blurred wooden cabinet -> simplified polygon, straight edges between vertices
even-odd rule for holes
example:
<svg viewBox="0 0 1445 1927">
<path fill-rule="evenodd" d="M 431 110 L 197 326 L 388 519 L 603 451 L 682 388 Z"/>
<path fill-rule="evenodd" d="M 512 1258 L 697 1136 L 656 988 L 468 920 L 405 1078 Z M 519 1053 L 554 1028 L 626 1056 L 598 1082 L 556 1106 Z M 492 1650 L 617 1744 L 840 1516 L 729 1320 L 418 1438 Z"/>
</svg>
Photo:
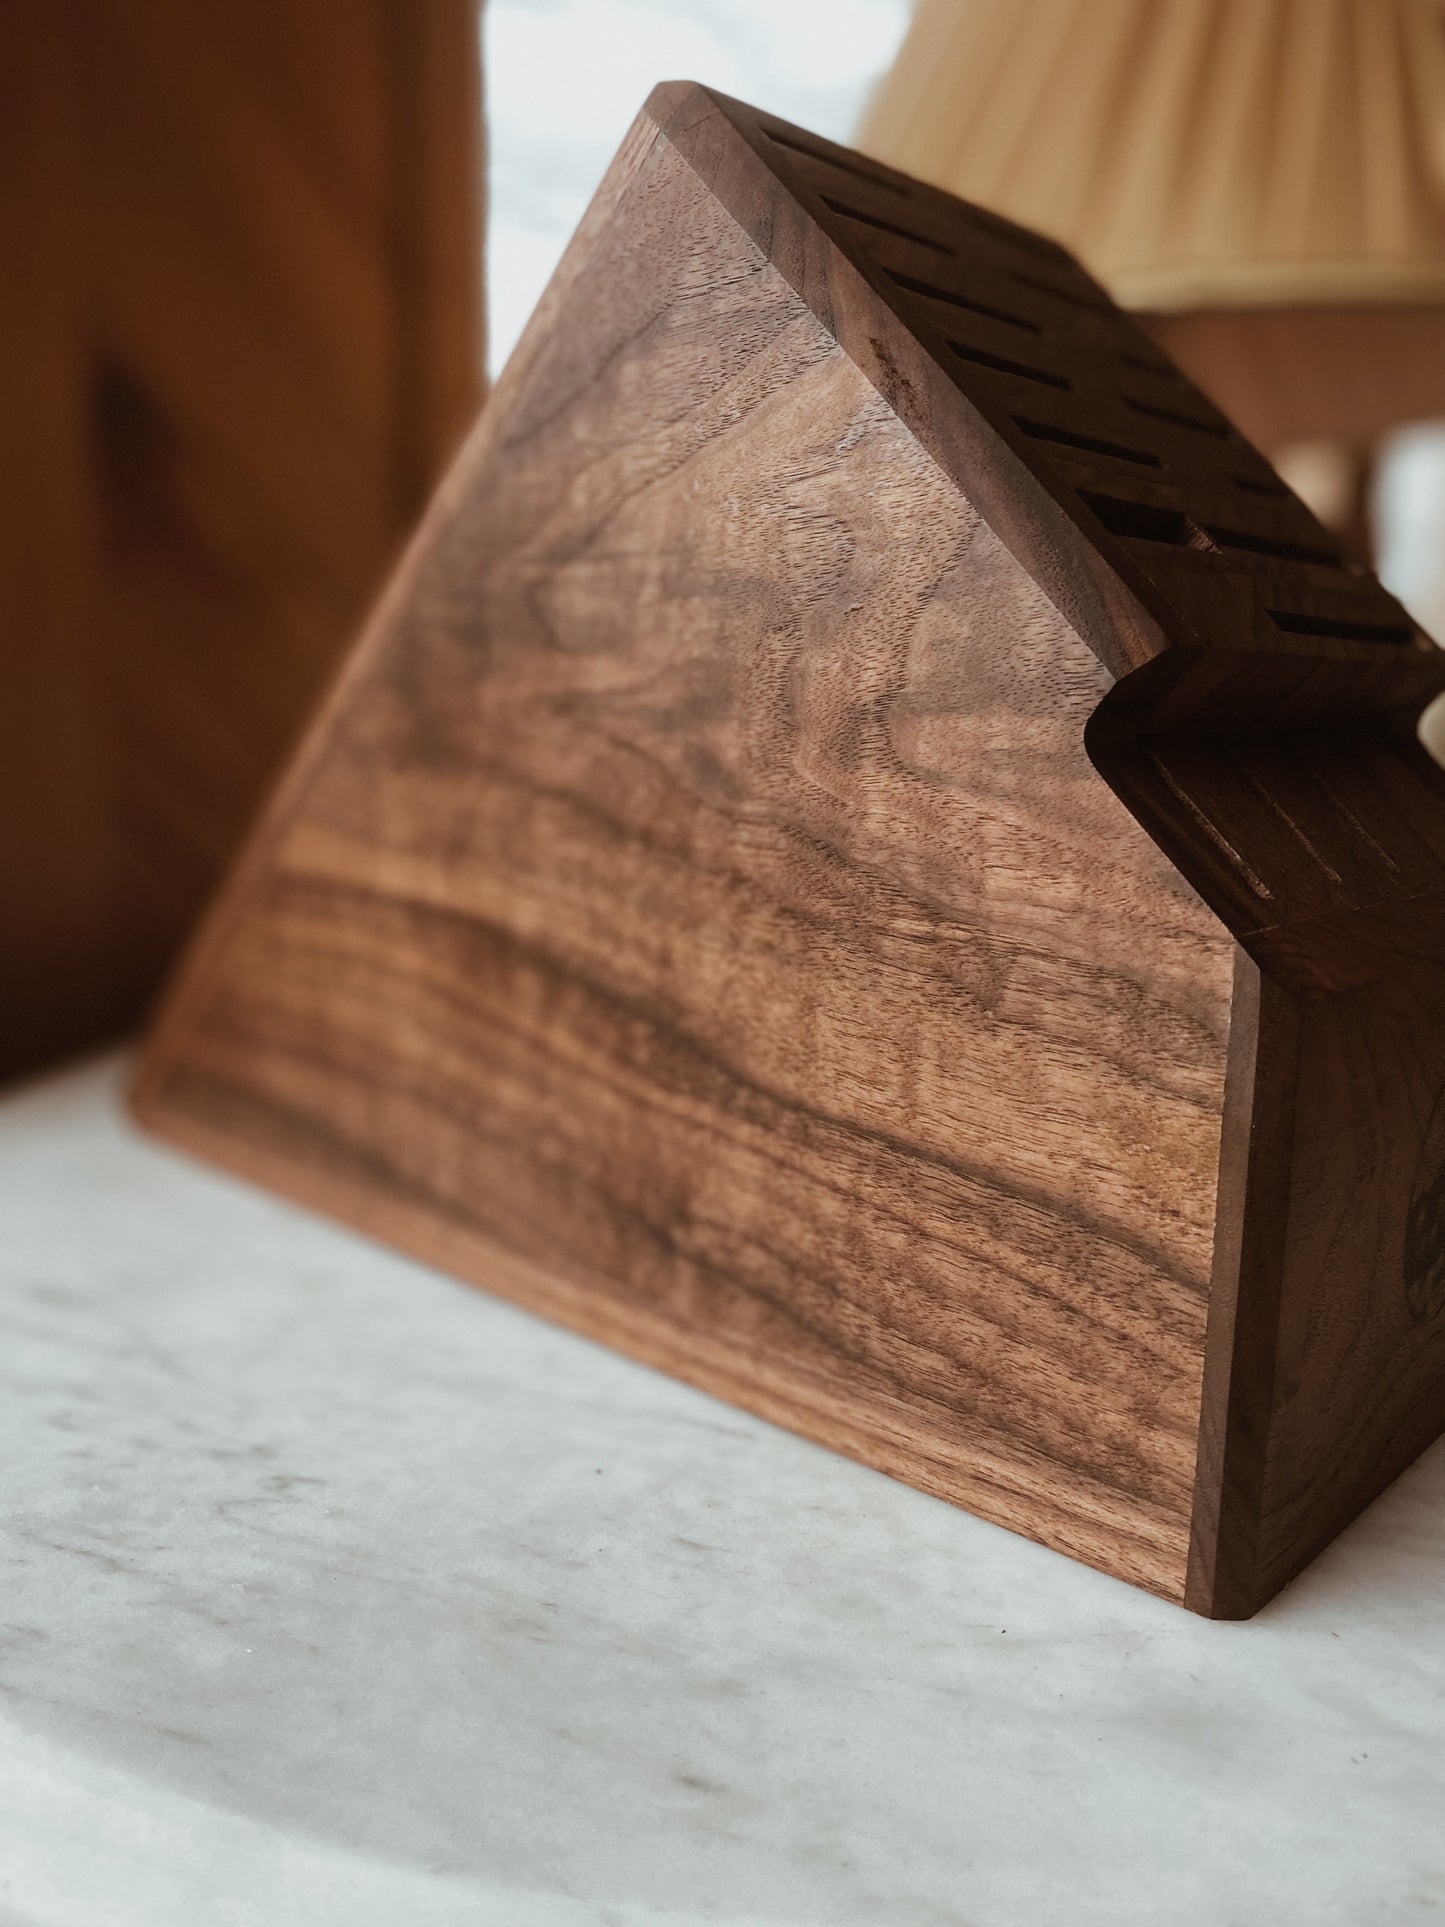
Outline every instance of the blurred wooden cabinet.
<svg viewBox="0 0 1445 1927">
<path fill-rule="evenodd" d="M 24 0 L 0 22 L 0 201 L 5 265 L 0 299 L 0 1076 L 97 1040 L 133 1020 L 196 914 L 478 402 L 481 378 L 481 130 L 477 0 L 248 0 L 236 7 L 183 0 Z"/>
</svg>

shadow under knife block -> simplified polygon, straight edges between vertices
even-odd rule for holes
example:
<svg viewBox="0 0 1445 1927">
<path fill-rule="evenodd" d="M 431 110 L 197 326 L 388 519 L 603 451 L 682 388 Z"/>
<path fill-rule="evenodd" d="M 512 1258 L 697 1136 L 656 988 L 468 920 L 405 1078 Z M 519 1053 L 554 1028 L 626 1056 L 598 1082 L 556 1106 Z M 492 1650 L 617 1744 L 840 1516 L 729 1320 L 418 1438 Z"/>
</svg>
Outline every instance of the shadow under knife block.
<svg viewBox="0 0 1445 1927">
<path fill-rule="evenodd" d="M 137 1111 L 159 1133 L 901 1478 L 1203 1613 L 1250 1614 L 1445 1426 L 1445 781 L 1413 733 L 1445 662 L 1372 578 L 1343 568 L 1329 538 L 1262 460 L 1054 245 L 698 86 L 669 83 L 651 95 L 419 539 L 175 986 L 139 1075 Z"/>
</svg>

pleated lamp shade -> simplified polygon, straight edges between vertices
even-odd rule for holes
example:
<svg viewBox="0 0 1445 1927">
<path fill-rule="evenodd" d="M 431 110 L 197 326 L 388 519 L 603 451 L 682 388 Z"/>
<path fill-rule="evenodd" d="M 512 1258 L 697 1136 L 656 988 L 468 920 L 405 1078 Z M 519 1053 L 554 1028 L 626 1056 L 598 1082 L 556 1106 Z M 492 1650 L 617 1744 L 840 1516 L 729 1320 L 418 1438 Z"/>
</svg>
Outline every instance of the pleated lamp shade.
<svg viewBox="0 0 1445 1927">
<path fill-rule="evenodd" d="M 1445 10 L 1438 0 L 920 0 L 910 35 L 864 120 L 860 144 L 880 158 L 1054 235 L 1070 246 L 1124 305 L 1153 312 L 1230 305 L 1445 298 Z"/>
<path fill-rule="evenodd" d="M 866 115 L 858 144 L 882 160 L 1053 235 L 1074 251 L 1122 304 L 1155 317 L 1155 333 L 1252 436 L 1270 447 L 1307 435 L 1333 435 L 1361 447 L 1394 423 L 1445 411 L 1445 0 L 918 0 L 913 27 Z"/>
</svg>

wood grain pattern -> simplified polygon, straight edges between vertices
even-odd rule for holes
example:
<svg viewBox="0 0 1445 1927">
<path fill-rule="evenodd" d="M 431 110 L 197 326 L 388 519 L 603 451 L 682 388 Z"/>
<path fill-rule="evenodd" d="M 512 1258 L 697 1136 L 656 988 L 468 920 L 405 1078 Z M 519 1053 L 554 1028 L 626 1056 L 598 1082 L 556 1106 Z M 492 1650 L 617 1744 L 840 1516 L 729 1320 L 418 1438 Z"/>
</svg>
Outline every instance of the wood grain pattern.
<svg viewBox="0 0 1445 1927">
<path fill-rule="evenodd" d="M 1202 1612 L 1253 1611 L 1440 1421 L 1428 1263 L 1409 1310 L 1401 1272 L 1410 1198 L 1435 1195 L 1416 1170 L 1432 1128 L 1443 786 L 1402 729 L 1445 676 L 1396 603 L 1339 564 L 1322 530 L 1207 405 L 1052 246 L 699 88 L 676 85 L 651 97 L 417 544 L 179 979 L 145 1061 L 135 1102 L 151 1127 L 772 1417 Z"/>
<path fill-rule="evenodd" d="M 58 0 L 5 11 L 3 49 L 6 262 L 0 331 L 7 371 L 1 594 L 8 640 L 0 681 L 0 773 L 7 830 L 0 853 L 0 1077 L 93 1042 L 134 1019 L 232 853 L 477 405 L 480 392 L 479 106 L 475 0 L 364 0 L 340 10 L 319 0 L 275 0 L 222 10 L 167 0 Z"/>
</svg>

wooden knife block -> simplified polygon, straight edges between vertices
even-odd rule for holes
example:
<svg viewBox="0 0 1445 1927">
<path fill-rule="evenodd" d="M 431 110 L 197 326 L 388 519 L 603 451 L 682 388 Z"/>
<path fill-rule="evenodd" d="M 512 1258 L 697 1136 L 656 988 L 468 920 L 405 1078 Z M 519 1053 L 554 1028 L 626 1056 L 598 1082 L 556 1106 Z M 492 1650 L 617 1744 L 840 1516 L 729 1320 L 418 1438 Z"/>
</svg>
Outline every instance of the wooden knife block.
<svg viewBox="0 0 1445 1927">
<path fill-rule="evenodd" d="M 482 420 L 176 985 L 143 1062 L 135 1106 L 155 1131 L 712 1391 L 1199 1612 L 1251 1614 L 1445 1426 L 1445 780 L 1414 736 L 1445 662 L 1372 578 L 1343 568 L 1329 538 L 1262 460 L 1052 243 L 697 86 L 659 87 L 626 141 Z"/>
</svg>

